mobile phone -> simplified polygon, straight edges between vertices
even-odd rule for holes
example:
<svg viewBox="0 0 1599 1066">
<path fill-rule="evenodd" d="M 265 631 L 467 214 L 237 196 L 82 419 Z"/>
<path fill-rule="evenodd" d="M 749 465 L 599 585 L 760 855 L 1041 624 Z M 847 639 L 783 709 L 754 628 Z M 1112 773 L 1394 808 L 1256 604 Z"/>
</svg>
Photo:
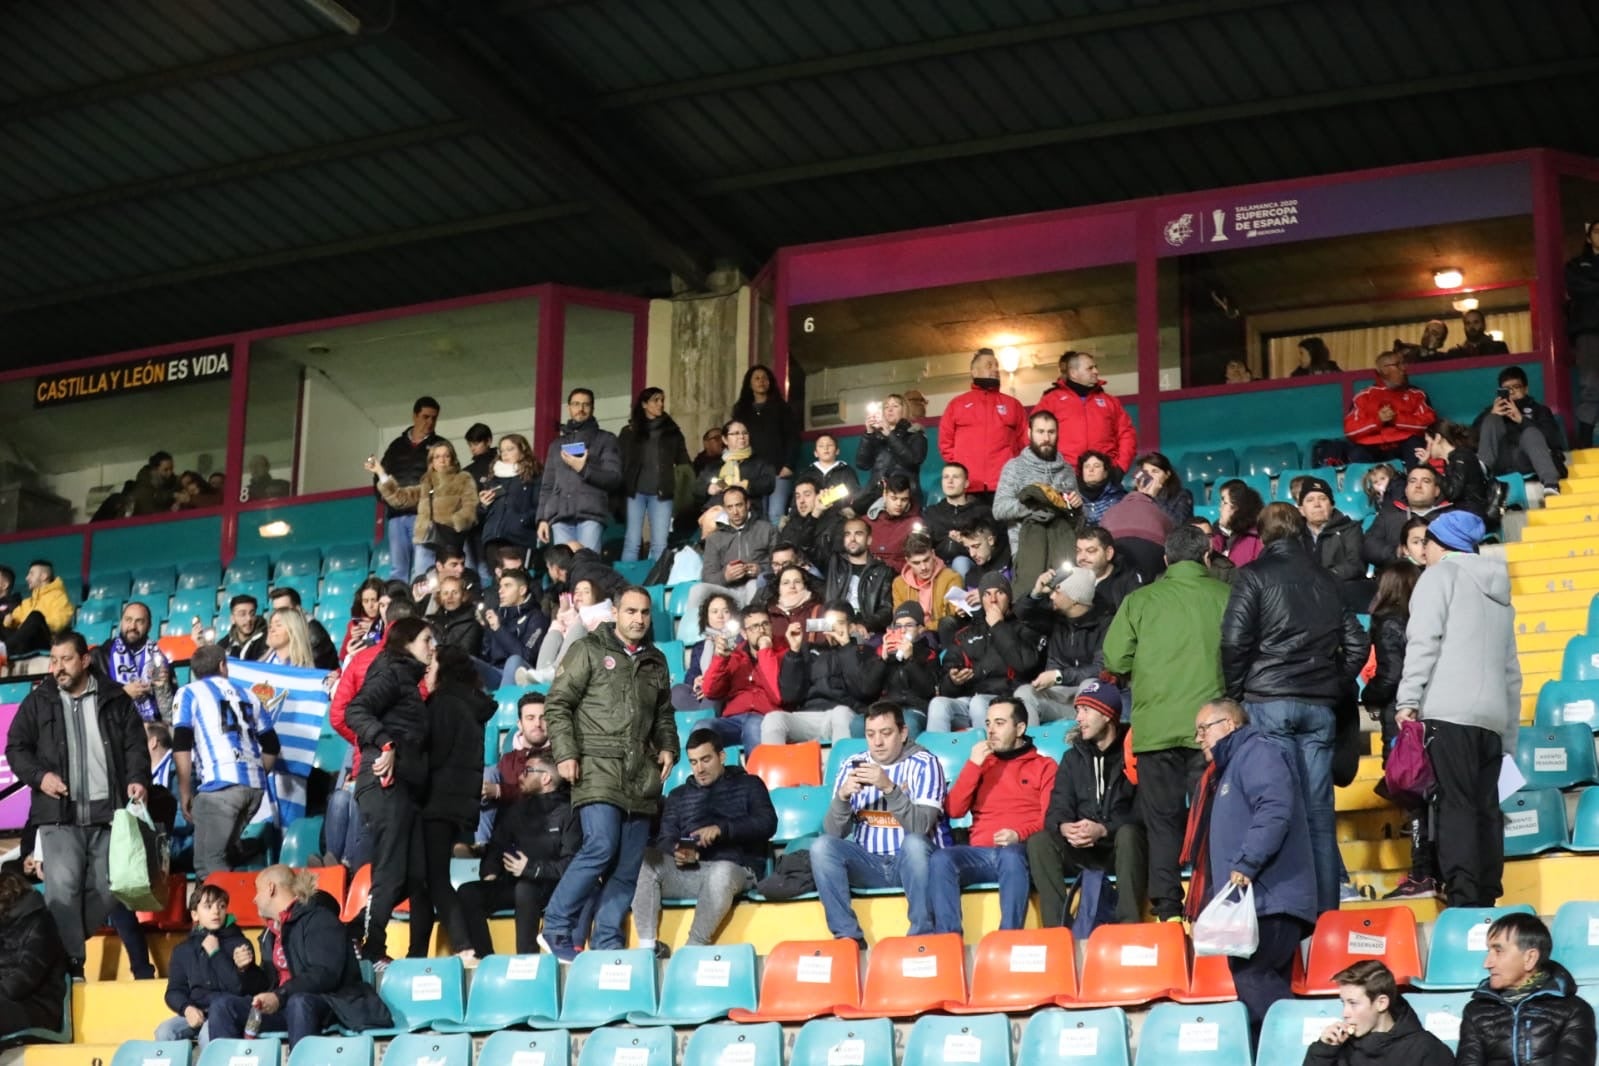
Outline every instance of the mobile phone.
<svg viewBox="0 0 1599 1066">
<path fill-rule="evenodd" d="M 678 845 L 682 848 L 693 849 L 697 850 L 699 846 L 698 841 L 692 836 L 685 835 L 679 838 Z"/>
<path fill-rule="evenodd" d="M 890 628 L 885 634 L 883 638 L 883 645 L 888 651 L 893 652 L 897 651 L 904 639 L 896 629 Z"/>
<path fill-rule="evenodd" d="M 1147 472 L 1140 470 L 1134 477 L 1134 485 L 1140 488 L 1149 485 L 1151 478 Z"/>
<path fill-rule="evenodd" d="M 1508 388 L 1501 387 L 1496 390 L 1496 399 L 1508 401 L 1510 397 Z"/>
<path fill-rule="evenodd" d="M 806 634 L 821 634 L 829 632 L 831 629 L 829 622 L 824 618 L 810 618 L 805 621 L 804 630 Z"/>
<path fill-rule="evenodd" d="M 574 457 L 581 457 L 586 455 L 586 445 L 583 441 L 578 441 L 562 445 L 561 452 Z"/>
</svg>

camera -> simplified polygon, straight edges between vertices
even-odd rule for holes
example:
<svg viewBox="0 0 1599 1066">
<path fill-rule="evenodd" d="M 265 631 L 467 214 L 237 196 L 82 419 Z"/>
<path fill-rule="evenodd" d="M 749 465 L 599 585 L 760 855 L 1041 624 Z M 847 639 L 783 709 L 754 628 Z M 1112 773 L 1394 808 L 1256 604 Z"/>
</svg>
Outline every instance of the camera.
<svg viewBox="0 0 1599 1066">
<path fill-rule="evenodd" d="M 805 633 L 810 634 L 824 634 L 831 631 L 831 624 L 824 618 L 810 618 L 805 621 L 804 626 Z"/>
</svg>

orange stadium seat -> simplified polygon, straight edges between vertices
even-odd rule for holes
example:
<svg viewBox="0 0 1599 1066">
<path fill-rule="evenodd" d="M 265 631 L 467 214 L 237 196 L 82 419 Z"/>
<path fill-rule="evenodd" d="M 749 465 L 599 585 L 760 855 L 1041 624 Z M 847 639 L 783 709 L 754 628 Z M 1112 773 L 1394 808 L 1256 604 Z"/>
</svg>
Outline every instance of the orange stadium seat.
<svg viewBox="0 0 1599 1066">
<path fill-rule="evenodd" d="M 1385 963 L 1401 986 L 1423 974 L 1415 915 L 1408 907 L 1395 907 L 1326 912 L 1320 916 L 1312 937 L 1307 961 L 1302 969 L 1296 955 L 1293 990 L 1296 995 L 1326 995 L 1338 992 L 1332 976 L 1355 962 L 1377 959 Z"/>
<path fill-rule="evenodd" d="M 745 767 L 746 771 L 761 778 L 769 790 L 786 787 L 817 786 L 821 784 L 821 746 L 817 740 L 797 743 L 760 745 L 749 755 Z"/>
<path fill-rule="evenodd" d="M 1078 997 L 1059 996 L 1055 1002 L 1066 1007 L 1129 1006 L 1142 1004 L 1170 996 L 1173 990 L 1186 990 L 1189 984 L 1187 939 L 1182 925 L 1174 921 L 1133 925 L 1102 925 L 1095 929 L 1088 941 Z"/>
<path fill-rule="evenodd" d="M 744 1023 L 772 1021 L 801 1022 L 832 1013 L 840 1006 L 854 1007 L 860 1004 L 859 946 L 852 939 L 813 941 L 791 941 L 778 944 L 766 958 L 762 974 L 758 1010 L 733 1009 L 729 1013 L 730 1021 Z"/>
<path fill-rule="evenodd" d="M 1060 996 L 1076 998 L 1077 982 L 1074 940 L 1069 927 L 1039 929 L 997 930 L 987 933 L 977 946 L 969 998 L 964 1001 L 946 1001 L 941 1008 L 949 1013 L 1024 1012 L 1052 1003 Z"/>
<path fill-rule="evenodd" d="M 1238 998 L 1226 956 L 1197 956 L 1193 957 L 1190 980 L 1187 989 L 1180 994 L 1174 990 L 1171 998 L 1181 1003 L 1191 1004 L 1232 1001 Z"/>
<path fill-rule="evenodd" d="M 923 936 L 888 938 L 878 942 L 871 951 L 863 996 L 859 1008 L 841 1004 L 834 1012 L 840 1018 L 852 1020 L 880 1017 L 912 1017 L 941 1008 L 946 1001 L 966 1001 L 963 939 L 958 932 Z"/>
</svg>

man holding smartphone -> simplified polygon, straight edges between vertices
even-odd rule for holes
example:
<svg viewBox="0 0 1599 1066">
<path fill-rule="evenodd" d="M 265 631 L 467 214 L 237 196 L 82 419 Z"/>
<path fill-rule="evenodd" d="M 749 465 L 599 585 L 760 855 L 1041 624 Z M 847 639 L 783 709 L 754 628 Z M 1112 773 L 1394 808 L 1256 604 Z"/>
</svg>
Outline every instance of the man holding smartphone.
<svg viewBox="0 0 1599 1066">
<path fill-rule="evenodd" d="M 616 435 L 601 429 L 593 416 L 594 396 L 590 389 L 578 387 L 568 394 L 569 419 L 549 446 L 539 494 L 537 537 L 539 544 L 577 542 L 596 552 L 600 550 L 604 527 L 611 517 L 609 494 L 620 489 L 622 482 L 620 451 Z"/>
</svg>

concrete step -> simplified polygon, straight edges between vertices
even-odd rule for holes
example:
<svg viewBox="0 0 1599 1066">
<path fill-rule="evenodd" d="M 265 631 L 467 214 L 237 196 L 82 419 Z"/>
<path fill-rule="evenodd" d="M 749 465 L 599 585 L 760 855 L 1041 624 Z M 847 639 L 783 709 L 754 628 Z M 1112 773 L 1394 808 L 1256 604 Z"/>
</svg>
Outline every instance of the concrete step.
<svg viewBox="0 0 1599 1066">
<path fill-rule="evenodd" d="M 1369 872 L 1391 870 L 1408 870 L 1411 862 L 1409 838 L 1397 839 L 1340 841 L 1340 848 L 1347 870 Z"/>
<path fill-rule="evenodd" d="M 1573 525 L 1592 524 L 1599 521 L 1599 503 L 1583 506 L 1568 506 L 1556 508 L 1542 508 L 1527 512 L 1528 527 L 1536 527 L 1554 525 Z M 1563 494 L 1554 499 L 1564 499 Z"/>
<path fill-rule="evenodd" d="M 1587 609 L 1546 610 L 1529 617 L 1529 612 L 1523 612 L 1518 605 L 1517 616 L 1517 634 L 1528 633 L 1553 632 L 1572 634 L 1586 632 L 1589 612 Z"/>
<path fill-rule="evenodd" d="M 1518 633 L 1516 637 L 1516 645 L 1519 654 L 1523 656 L 1533 652 L 1552 651 L 1563 651 L 1566 644 L 1573 636 L 1580 635 L 1576 632 L 1546 632 Z"/>
<path fill-rule="evenodd" d="M 1592 486 L 1584 481 L 1583 485 L 1591 491 L 1574 491 L 1568 494 L 1564 491 L 1554 496 L 1544 496 L 1544 510 L 1555 511 L 1571 508 L 1581 509 L 1588 508 L 1599 509 L 1599 491 L 1594 491 Z M 1578 484 L 1568 480 L 1565 484 Z"/>
<path fill-rule="evenodd" d="M 1582 542 L 1584 547 L 1591 547 L 1595 542 L 1594 530 L 1586 523 L 1567 523 L 1546 525 L 1529 525 L 1522 531 L 1519 543 L 1544 543 L 1574 540 Z"/>
<path fill-rule="evenodd" d="M 1588 610 L 1596 594 L 1593 590 L 1571 589 L 1564 590 L 1520 593 L 1514 596 L 1512 603 L 1515 609 L 1518 623 L 1525 621 L 1530 625 L 1547 613 L 1565 610 Z"/>
<path fill-rule="evenodd" d="M 1512 561 L 1507 558 L 1507 568 L 1512 578 L 1550 575 L 1562 575 L 1594 569 L 1599 569 L 1599 554 L 1592 556 L 1582 556 Z"/>
<path fill-rule="evenodd" d="M 1569 592 L 1586 590 L 1591 598 L 1594 593 L 1599 591 L 1599 566 L 1587 566 L 1571 559 L 1563 572 L 1525 576 L 1511 576 L 1513 597 L 1543 593 Z M 1599 563 L 1599 556 L 1593 562 Z"/>
<path fill-rule="evenodd" d="M 1553 540 L 1529 541 L 1524 539 L 1504 544 L 1501 549 L 1508 563 L 1533 560 L 1588 559 L 1599 557 L 1599 549 L 1588 539 L 1572 537 L 1565 540 Z M 1561 527 L 1547 527 L 1544 532 L 1550 528 L 1557 529 Z"/>
</svg>

